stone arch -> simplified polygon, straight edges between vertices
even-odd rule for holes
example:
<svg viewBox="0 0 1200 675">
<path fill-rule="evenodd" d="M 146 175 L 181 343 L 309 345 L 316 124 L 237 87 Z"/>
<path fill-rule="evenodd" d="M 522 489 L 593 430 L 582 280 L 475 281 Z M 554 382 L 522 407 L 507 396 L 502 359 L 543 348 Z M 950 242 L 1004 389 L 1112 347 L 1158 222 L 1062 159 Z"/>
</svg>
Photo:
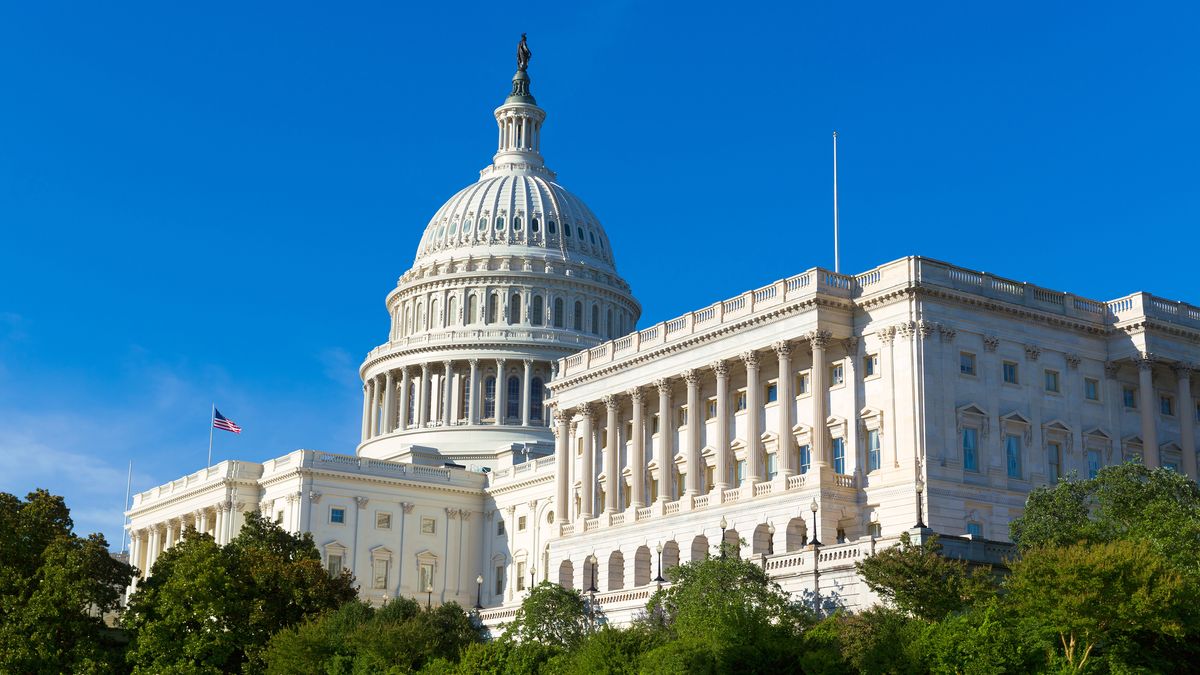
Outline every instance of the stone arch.
<svg viewBox="0 0 1200 675">
<path fill-rule="evenodd" d="M 705 535 L 701 534 L 693 538 L 690 553 L 690 561 L 694 562 L 707 559 L 709 552 L 709 543 L 708 539 Z"/>
<path fill-rule="evenodd" d="M 652 577 L 652 558 L 649 546 L 643 545 L 636 550 L 634 558 L 634 577 L 633 584 L 635 588 L 649 584 Z"/>
<path fill-rule="evenodd" d="M 662 569 L 658 572 L 665 577 L 665 571 L 680 564 L 680 551 L 677 541 L 671 540 L 664 543 L 662 555 Z"/>
<path fill-rule="evenodd" d="M 787 552 L 797 551 L 803 548 L 807 542 L 807 527 L 806 523 L 802 517 L 791 518 L 785 532 L 785 548 Z"/>
<path fill-rule="evenodd" d="M 574 567 L 571 560 L 567 559 L 560 562 L 558 577 L 558 583 L 562 588 L 570 590 L 574 588 Z"/>
<path fill-rule="evenodd" d="M 739 558 L 741 553 L 740 533 L 735 529 L 731 527 L 724 531 L 723 544 L 728 546 L 731 552 Z"/>
<path fill-rule="evenodd" d="M 447 317 L 445 323 L 448 326 L 457 325 L 457 300 L 455 296 L 451 296 L 448 300 L 447 311 Z"/>
<path fill-rule="evenodd" d="M 624 558 L 623 553 L 619 550 L 615 550 L 609 555 L 608 562 L 606 591 L 620 590 L 624 588 Z"/>
<path fill-rule="evenodd" d="M 593 556 L 590 555 L 584 558 L 582 584 L 584 588 L 584 592 L 594 589 L 598 591 L 598 586 L 593 586 L 594 583 L 598 584 L 600 580 L 596 574 L 597 565 L 593 561 Z"/>
<path fill-rule="evenodd" d="M 751 548 L 751 553 L 756 555 L 761 554 L 766 554 L 772 550 L 772 541 L 773 536 L 770 530 L 770 524 L 763 523 L 756 526 L 752 535 Z"/>
</svg>

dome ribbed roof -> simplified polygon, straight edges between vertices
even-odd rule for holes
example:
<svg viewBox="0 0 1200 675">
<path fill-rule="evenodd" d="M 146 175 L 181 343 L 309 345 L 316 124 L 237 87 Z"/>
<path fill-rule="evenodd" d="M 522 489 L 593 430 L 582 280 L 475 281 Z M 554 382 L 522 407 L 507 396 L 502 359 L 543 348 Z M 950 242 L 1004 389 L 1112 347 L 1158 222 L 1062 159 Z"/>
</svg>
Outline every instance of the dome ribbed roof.
<svg viewBox="0 0 1200 675">
<path fill-rule="evenodd" d="M 416 255 L 416 263 L 433 258 L 519 254 L 544 254 L 576 260 L 585 258 L 597 266 L 612 269 L 615 265 L 607 237 L 597 218 L 580 199 L 555 182 L 542 175 L 522 172 L 489 171 L 484 178 L 458 192 L 439 209 L 426 228 Z"/>
</svg>

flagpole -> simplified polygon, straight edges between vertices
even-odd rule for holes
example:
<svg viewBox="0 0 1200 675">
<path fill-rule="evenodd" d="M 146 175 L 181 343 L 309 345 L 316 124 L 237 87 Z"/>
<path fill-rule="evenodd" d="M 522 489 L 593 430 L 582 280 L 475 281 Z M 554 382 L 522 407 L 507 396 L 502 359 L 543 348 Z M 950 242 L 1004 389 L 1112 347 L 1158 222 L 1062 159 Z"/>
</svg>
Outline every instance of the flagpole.
<svg viewBox="0 0 1200 675">
<path fill-rule="evenodd" d="M 838 135 L 835 129 L 832 134 L 833 142 L 833 205 L 834 227 L 834 241 L 835 273 L 840 273 L 839 248 L 838 198 L 837 187 L 837 141 Z"/>
<path fill-rule="evenodd" d="M 212 448 L 213 440 L 213 431 L 215 419 L 215 403 L 213 403 L 211 408 L 209 430 L 210 434 L 208 450 L 208 459 L 206 464 L 206 468 L 211 465 Z"/>
<path fill-rule="evenodd" d="M 127 484 L 123 512 L 122 539 L 120 553 L 126 553 L 126 526 L 128 523 L 128 518 L 125 514 L 129 507 L 130 492 L 132 471 L 132 461 L 130 459 L 127 476 Z"/>
</svg>

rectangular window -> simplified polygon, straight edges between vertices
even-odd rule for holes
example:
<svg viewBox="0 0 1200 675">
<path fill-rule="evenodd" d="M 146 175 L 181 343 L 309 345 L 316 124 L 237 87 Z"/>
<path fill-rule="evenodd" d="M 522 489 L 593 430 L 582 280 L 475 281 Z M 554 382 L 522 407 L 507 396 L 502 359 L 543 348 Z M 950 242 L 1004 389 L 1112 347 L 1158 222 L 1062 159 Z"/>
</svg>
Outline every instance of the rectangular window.
<svg viewBox="0 0 1200 675">
<path fill-rule="evenodd" d="M 420 563 L 419 572 L 419 578 L 420 586 L 419 590 L 422 592 L 429 592 L 433 590 L 434 572 L 434 564 L 430 562 Z"/>
<path fill-rule="evenodd" d="M 684 493 L 684 489 L 686 478 L 686 473 L 676 469 L 675 476 L 674 495 L 681 495 Z"/>
<path fill-rule="evenodd" d="M 1022 478 L 1021 465 L 1021 446 L 1020 437 L 1013 434 L 1008 434 L 1005 438 L 1007 470 L 1008 477 L 1018 479 Z"/>
<path fill-rule="evenodd" d="M 869 378 L 877 375 L 879 371 L 879 356 L 876 354 L 870 354 L 863 357 L 863 369 L 864 377 Z"/>
<path fill-rule="evenodd" d="M 505 535 L 506 531 L 505 522 L 504 520 L 497 520 L 496 535 L 501 536 Z"/>
<path fill-rule="evenodd" d="M 772 453 L 767 455 L 767 480 L 773 480 L 776 476 L 778 463 L 776 454 Z"/>
<path fill-rule="evenodd" d="M 704 492 L 710 491 L 715 483 L 715 467 L 710 465 L 705 467 L 704 477 L 705 483 L 701 486 L 701 490 Z"/>
<path fill-rule="evenodd" d="M 390 560 L 383 558 L 377 558 L 372 560 L 372 587 L 375 589 L 384 589 L 388 588 L 388 581 Z"/>
<path fill-rule="evenodd" d="M 716 418 L 718 409 L 717 400 L 714 398 L 710 398 L 707 403 L 707 419 L 711 420 L 712 419 Z"/>
<path fill-rule="evenodd" d="M 523 561 L 518 561 L 516 568 L 516 591 L 524 591 L 526 587 L 525 579 L 526 573 L 526 563 Z"/>
<path fill-rule="evenodd" d="M 1160 413 L 1165 416 L 1174 416 L 1175 412 L 1174 397 L 1167 395 L 1160 395 Z"/>
<path fill-rule="evenodd" d="M 681 428 L 688 424 L 688 410 L 687 405 L 679 406 L 678 413 L 678 424 Z"/>
<path fill-rule="evenodd" d="M 385 512 L 376 512 L 376 522 L 375 524 L 377 529 L 387 530 L 391 530 L 391 513 Z"/>
<path fill-rule="evenodd" d="M 276 514 L 275 523 L 278 524 L 282 524 L 284 517 L 285 512 L 283 510 L 279 510 Z"/>
<path fill-rule="evenodd" d="M 652 430 L 652 434 L 656 434 L 659 433 L 660 427 L 660 414 L 656 414 L 652 416 L 651 424 Z"/>
<path fill-rule="evenodd" d="M 1099 381 L 1094 378 L 1085 378 L 1084 383 L 1085 387 L 1085 399 L 1093 401 L 1100 401 L 1100 390 Z"/>
<path fill-rule="evenodd" d="M 1135 387 L 1130 387 L 1126 386 L 1122 390 L 1124 407 L 1130 409 L 1137 409 L 1137 391 Z"/>
<path fill-rule="evenodd" d="M 747 394 L 744 389 L 738 391 L 735 395 L 735 411 L 744 411 L 747 407 Z"/>
<path fill-rule="evenodd" d="M 739 485 L 745 480 L 746 474 L 746 460 L 739 460 L 736 464 L 736 480 Z"/>
<path fill-rule="evenodd" d="M 436 522 L 434 518 L 426 517 L 421 518 L 421 533 L 427 535 L 432 535 L 436 533 Z"/>
<path fill-rule="evenodd" d="M 774 383 L 768 383 L 765 387 L 765 394 L 764 398 L 767 403 L 772 403 L 778 401 L 777 385 Z"/>
<path fill-rule="evenodd" d="M 839 363 L 830 367 L 830 378 L 831 386 L 836 386 L 844 384 L 844 365 Z"/>
<path fill-rule="evenodd" d="M 1100 451 L 1096 450 L 1088 450 L 1087 455 L 1088 477 L 1091 479 L 1095 479 L 1101 467 Z"/>
<path fill-rule="evenodd" d="M 806 444 L 799 447 L 800 471 L 801 474 L 807 473 L 811 466 L 811 450 L 810 445 Z"/>
<path fill-rule="evenodd" d="M 971 376 L 976 376 L 976 355 L 969 352 L 960 352 L 960 374 Z"/>
<path fill-rule="evenodd" d="M 808 372 L 806 372 L 797 374 L 796 379 L 796 387 L 797 395 L 807 395 L 810 390 L 810 377 Z"/>
<path fill-rule="evenodd" d="M 502 566 L 496 566 L 494 573 L 494 595 L 500 596 L 504 593 L 505 583 L 505 568 Z"/>
<path fill-rule="evenodd" d="M 1061 467 L 1062 455 L 1061 444 L 1057 442 L 1052 442 L 1048 444 L 1048 457 L 1049 467 L 1048 478 L 1051 483 L 1056 483 L 1062 478 Z"/>
<path fill-rule="evenodd" d="M 651 503 L 652 503 L 658 500 L 658 495 L 659 491 L 658 486 L 658 481 L 655 479 L 651 479 L 649 483 L 650 491 L 650 499 Z"/>
<path fill-rule="evenodd" d="M 519 516 L 518 519 L 518 531 L 525 532 L 527 521 L 527 516 Z"/>
<path fill-rule="evenodd" d="M 1163 462 L 1163 468 L 1173 472 L 1178 473 L 1179 469 L 1178 464 L 1171 462 Z"/>
<path fill-rule="evenodd" d="M 343 558 L 341 554 L 328 554 L 327 569 L 330 575 L 334 577 L 338 576 L 342 573 L 343 567 Z"/>
<path fill-rule="evenodd" d="M 880 469 L 880 439 L 879 430 L 875 429 L 867 430 L 868 460 L 868 472 Z"/>
<path fill-rule="evenodd" d="M 967 534 L 973 537 L 982 537 L 982 525 L 977 522 L 967 522 Z"/>
<path fill-rule="evenodd" d="M 971 427 L 965 427 L 962 433 L 962 445 L 964 469 L 968 471 L 979 472 L 977 437 L 978 437 L 978 430 Z"/>
<path fill-rule="evenodd" d="M 843 438 L 834 438 L 832 442 L 833 448 L 833 459 L 834 469 L 836 474 L 845 474 L 845 443 Z"/>
<path fill-rule="evenodd" d="M 1018 365 L 1016 362 L 1008 361 L 1004 361 L 1002 365 L 1003 373 L 1003 382 L 1010 384 L 1018 384 Z"/>
<path fill-rule="evenodd" d="M 1060 393 L 1059 371 L 1047 370 L 1044 371 L 1044 386 L 1046 391 L 1050 393 Z"/>
<path fill-rule="evenodd" d="M 330 522 L 334 524 L 345 524 L 345 516 L 346 512 L 344 508 L 336 507 L 330 508 Z"/>
</svg>

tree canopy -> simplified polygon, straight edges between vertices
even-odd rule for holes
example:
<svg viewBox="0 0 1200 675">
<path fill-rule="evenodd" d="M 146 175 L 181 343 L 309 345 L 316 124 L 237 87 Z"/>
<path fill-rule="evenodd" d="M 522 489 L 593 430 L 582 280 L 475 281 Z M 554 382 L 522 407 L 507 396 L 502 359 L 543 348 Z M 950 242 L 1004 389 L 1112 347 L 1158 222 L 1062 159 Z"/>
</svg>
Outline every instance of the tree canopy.
<svg viewBox="0 0 1200 675">
<path fill-rule="evenodd" d="M 970 567 L 965 561 L 950 559 L 941 555 L 942 547 L 936 535 L 928 536 L 919 544 L 913 542 L 908 532 L 902 532 L 898 545 L 883 550 L 857 563 L 856 568 L 867 585 L 887 603 L 903 612 L 924 620 L 938 620 L 952 612 L 959 611 L 993 593 L 996 586 L 989 567 Z"/>
</svg>

